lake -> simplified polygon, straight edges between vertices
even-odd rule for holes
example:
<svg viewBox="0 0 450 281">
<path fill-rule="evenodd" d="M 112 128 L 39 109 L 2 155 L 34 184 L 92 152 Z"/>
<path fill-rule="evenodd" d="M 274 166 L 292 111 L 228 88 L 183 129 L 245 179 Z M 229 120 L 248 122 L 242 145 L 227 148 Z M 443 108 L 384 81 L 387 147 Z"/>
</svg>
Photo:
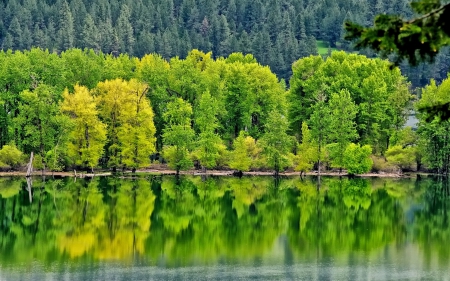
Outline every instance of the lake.
<svg viewBox="0 0 450 281">
<path fill-rule="evenodd" d="M 52 178 L 34 178 L 30 190 L 25 178 L 0 178 L 0 280 L 262 280 L 450 280 L 449 180 L 437 177 L 422 177 L 411 179 L 321 177 L 320 182 L 314 176 L 303 179 L 296 177 L 277 179 L 271 177 L 203 177 L 185 176 L 178 179 L 172 176 L 142 175 L 136 178 L 97 177 L 93 179 Z"/>
</svg>

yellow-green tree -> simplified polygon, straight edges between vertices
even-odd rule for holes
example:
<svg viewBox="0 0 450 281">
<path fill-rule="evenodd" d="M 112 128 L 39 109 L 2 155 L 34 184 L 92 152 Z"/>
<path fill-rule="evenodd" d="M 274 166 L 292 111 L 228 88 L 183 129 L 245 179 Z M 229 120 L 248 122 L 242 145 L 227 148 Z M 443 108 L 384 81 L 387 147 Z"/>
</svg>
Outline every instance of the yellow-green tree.
<svg viewBox="0 0 450 281">
<path fill-rule="evenodd" d="M 234 140 L 233 147 L 234 149 L 231 154 L 231 158 L 229 164 L 229 168 L 237 170 L 241 172 L 248 171 L 252 167 L 259 156 L 260 151 L 261 152 L 260 148 L 256 145 L 256 141 L 244 131 L 241 131 L 238 137 Z"/>
<path fill-rule="evenodd" d="M 295 162 L 295 168 L 294 166 L 295 171 L 300 171 L 300 175 L 311 170 L 313 168 L 314 164 L 317 159 L 317 148 L 315 144 L 312 139 L 311 133 L 306 122 L 303 122 L 301 131 L 302 133 L 302 142 L 298 145 L 297 150 L 297 154 L 294 160 Z"/>
<path fill-rule="evenodd" d="M 131 167 L 134 170 L 139 167 L 144 167 L 149 164 L 149 157 L 155 150 L 155 132 L 156 130 L 153 121 L 154 114 L 149 101 L 146 97 L 148 86 L 133 79 L 128 82 L 131 89 L 131 111 L 124 115 L 124 123 L 119 132 L 119 140 L 122 145 L 122 161 L 127 167 Z"/>
<path fill-rule="evenodd" d="M 67 147 L 67 154 L 73 164 L 84 167 L 89 167 L 92 169 L 97 165 L 99 160 L 103 153 L 103 149 L 106 139 L 106 125 L 99 120 L 96 105 L 96 99 L 92 96 L 87 88 L 83 86 L 75 85 L 73 94 L 66 89 L 63 94 L 64 100 L 61 106 L 61 110 L 72 119 L 74 125 L 69 135 Z"/>
<path fill-rule="evenodd" d="M 114 169 L 120 166 L 132 168 L 134 170 L 140 167 L 144 167 L 149 164 L 149 155 L 155 151 L 155 127 L 153 121 L 153 112 L 149 101 L 146 97 L 148 86 L 133 79 L 129 81 L 125 81 L 121 79 L 102 81 L 97 86 L 97 93 L 100 101 L 99 104 L 100 115 L 107 125 L 108 137 L 107 149 L 108 165 Z"/>
</svg>

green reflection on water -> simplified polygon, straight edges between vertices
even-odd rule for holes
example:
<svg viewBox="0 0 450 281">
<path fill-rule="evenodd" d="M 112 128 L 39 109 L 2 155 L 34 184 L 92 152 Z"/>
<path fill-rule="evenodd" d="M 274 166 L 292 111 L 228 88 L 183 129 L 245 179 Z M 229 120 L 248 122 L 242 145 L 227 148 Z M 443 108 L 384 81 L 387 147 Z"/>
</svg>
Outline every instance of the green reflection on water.
<svg viewBox="0 0 450 281">
<path fill-rule="evenodd" d="M 369 256 L 393 245 L 418 244 L 425 263 L 435 261 L 443 265 L 449 264 L 449 250 L 450 235 L 448 216 L 449 192 L 448 180 L 440 178 L 406 179 L 322 178 L 320 182 L 315 178 L 300 179 L 296 177 L 277 180 L 271 177 L 218 178 L 151 176 L 134 179 L 106 178 L 82 179 L 34 180 L 31 203 L 25 179 L 0 179 L 0 266 L 25 266 L 37 261 L 45 265 L 67 262 L 75 264 L 88 262 L 115 261 L 132 264 L 138 260 L 147 264 L 163 264 L 167 266 L 214 264 L 218 262 L 236 263 L 254 260 L 281 252 L 283 260 L 311 260 L 328 257 L 345 262 L 352 254 L 359 253 Z"/>
</svg>

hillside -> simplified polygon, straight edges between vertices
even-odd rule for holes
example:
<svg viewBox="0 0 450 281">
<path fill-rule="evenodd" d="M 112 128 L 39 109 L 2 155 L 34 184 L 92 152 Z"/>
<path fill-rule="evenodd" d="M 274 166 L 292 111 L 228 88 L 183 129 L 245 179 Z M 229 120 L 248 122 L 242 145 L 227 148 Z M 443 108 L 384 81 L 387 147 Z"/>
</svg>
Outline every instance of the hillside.
<svg viewBox="0 0 450 281">
<path fill-rule="evenodd" d="M 141 0 L 134 1 L 104 0 L 97 1 L 77 0 L 1 0 L 0 5 L 0 47 L 4 50 L 28 50 L 34 47 L 60 52 L 74 47 L 83 49 L 90 48 L 104 53 L 117 55 L 123 53 L 138 57 L 151 53 L 157 53 L 168 59 L 175 56 L 184 58 L 192 48 L 207 52 L 212 51 L 214 58 L 221 56 L 225 57 L 234 52 L 251 53 L 262 65 L 269 65 L 274 73 L 280 78 L 288 80 L 292 73 L 291 66 L 296 59 L 318 53 L 326 54 L 329 47 L 351 51 L 351 44 L 343 40 L 343 21 L 350 20 L 369 25 L 377 13 L 394 13 L 409 16 L 411 12 L 407 0 L 392 1 L 386 0 L 356 0 L 350 1 L 324 0 L 320 1 L 302 0 Z M 444 51 L 437 59 L 437 63 L 431 67 L 423 65 L 418 68 L 412 69 L 405 65 L 402 69 L 414 86 L 423 86 L 432 77 L 440 81 L 444 79 L 449 68 L 448 51 Z M 363 51 L 362 54 L 372 57 L 372 53 Z"/>
</svg>

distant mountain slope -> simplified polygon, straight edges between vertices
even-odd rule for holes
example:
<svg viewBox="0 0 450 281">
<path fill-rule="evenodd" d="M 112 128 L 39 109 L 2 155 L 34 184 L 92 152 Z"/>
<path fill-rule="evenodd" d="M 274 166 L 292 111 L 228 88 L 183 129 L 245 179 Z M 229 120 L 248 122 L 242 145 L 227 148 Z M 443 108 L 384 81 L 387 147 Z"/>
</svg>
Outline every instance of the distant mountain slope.
<svg viewBox="0 0 450 281">
<path fill-rule="evenodd" d="M 138 0 L 101 0 L 95 1 L 79 0 L 0 0 L 0 48 L 5 49 L 29 49 L 34 46 L 55 51 L 61 51 L 72 47 L 89 48 L 106 53 L 126 53 L 140 57 L 147 53 L 157 52 L 167 59 L 174 56 L 186 57 L 188 51 L 194 48 L 207 52 L 212 51 L 214 56 L 226 56 L 233 52 L 252 53 L 260 63 L 267 65 L 281 78 L 288 80 L 291 74 L 291 65 L 297 59 L 318 52 L 316 40 L 320 40 L 322 51 L 324 43 L 328 47 L 350 50 L 350 44 L 342 39 L 344 20 L 350 20 L 365 24 L 370 24 L 377 13 L 394 13 L 409 16 L 411 12 L 407 0 L 313 0 Z M 405 66 L 405 70 L 415 86 L 425 84 L 429 76 L 441 80 L 448 70 L 448 59 L 437 58 L 442 62 L 438 67 L 415 70 Z"/>
</svg>

